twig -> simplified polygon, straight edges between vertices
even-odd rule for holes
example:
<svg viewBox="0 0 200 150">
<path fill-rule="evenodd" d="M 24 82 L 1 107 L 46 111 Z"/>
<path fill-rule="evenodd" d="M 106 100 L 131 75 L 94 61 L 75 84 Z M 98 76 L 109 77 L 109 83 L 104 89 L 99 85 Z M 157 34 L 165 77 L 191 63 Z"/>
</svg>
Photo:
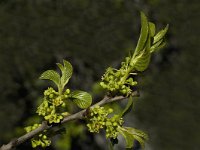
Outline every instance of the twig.
<svg viewBox="0 0 200 150">
<path fill-rule="evenodd" d="M 46 121 L 43 121 L 41 126 L 34 130 L 30 132 L 25 134 L 22 136 L 18 138 L 16 138 L 12 140 L 7 144 L 1 146 L 0 149 L 1 150 L 11 150 L 17 146 L 32 138 L 36 135 L 43 131 L 53 127 L 54 126 L 49 126 Z M 125 99 L 128 97 L 121 96 L 111 97 L 105 96 L 102 100 L 90 107 L 91 108 L 98 105 L 101 106 L 107 103 L 109 103 Z M 87 110 L 87 108 L 76 113 L 65 117 L 61 122 L 61 124 L 63 124 L 67 122 L 72 120 L 83 119 L 84 115 Z M 133 93 L 132 96 L 138 96 L 138 92 L 137 91 Z"/>
</svg>

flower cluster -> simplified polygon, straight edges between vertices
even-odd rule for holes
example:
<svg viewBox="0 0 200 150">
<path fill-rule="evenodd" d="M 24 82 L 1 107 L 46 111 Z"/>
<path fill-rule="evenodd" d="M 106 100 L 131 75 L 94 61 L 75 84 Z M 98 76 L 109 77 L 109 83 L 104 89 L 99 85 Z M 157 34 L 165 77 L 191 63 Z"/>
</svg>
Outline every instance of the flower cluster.
<svg viewBox="0 0 200 150">
<path fill-rule="evenodd" d="M 93 108 L 92 108 L 90 113 L 88 117 L 89 121 L 88 125 L 87 123 L 87 127 L 88 127 L 90 132 L 94 132 L 98 133 L 100 129 L 104 128 L 107 116 L 108 116 L 108 114 L 112 113 L 113 110 L 111 109 L 106 110 L 104 107 L 96 106 Z"/>
<path fill-rule="evenodd" d="M 132 91 L 131 87 L 135 86 L 137 83 L 135 80 L 134 82 L 132 77 L 130 77 L 130 70 L 131 72 L 129 65 L 131 57 L 126 57 L 124 62 L 121 63 L 121 68 L 119 70 L 109 67 L 106 71 L 104 75 L 102 77 L 102 82 L 100 82 L 100 85 L 105 89 L 106 89 L 112 93 L 116 94 L 116 93 L 120 92 L 118 93 L 125 95 L 130 95 Z"/>
<path fill-rule="evenodd" d="M 118 131 L 118 127 L 121 127 L 123 123 L 123 119 L 118 116 L 120 115 L 114 115 L 113 117 L 109 118 L 107 118 L 106 125 L 106 137 L 109 138 L 116 139 L 119 133 Z"/>
<path fill-rule="evenodd" d="M 46 120 L 50 123 L 58 123 L 63 119 L 63 115 L 57 112 L 60 106 L 63 107 L 65 107 L 65 102 L 63 100 L 69 97 L 70 91 L 69 89 L 66 89 L 65 92 L 64 91 L 62 95 L 60 95 L 51 87 L 44 91 L 44 98 L 42 104 L 38 107 L 37 112 L 39 115 L 43 116 L 45 120 Z"/>
<path fill-rule="evenodd" d="M 50 145 L 51 143 L 51 142 L 45 134 L 43 134 L 47 131 L 43 131 L 43 133 L 41 133 L 37 136 L 31 139 L 31 143 L 33 148 L 38 147 L 36 146 L 46 147 Z M 32 131 L 33 130 L 34 130 L 40 126 L 42 125 L 40 124 L 34 124 L 33 126 L 29 126 L 25 127 L 25 130 L 27 133 Z"/>
<path fill-rule="evenodd" d="M 105 109 L 104 107 L 96 106 L 95 107 L 91 109 L 90 113 L 87 118 L 88 120 L 87 126 L 90 132 L 94 132 L 99 133 L 99 130 L 105 128 L 106 133 L 106 137 L 109 138 L 113 138 L 113 139 L 117 138 L 118 133 L 117 128 L 120 126 L 122 126 L 123 122 L 122 118 L 119 117 L 119 115 L 114 115 L 114 116 L 110 118 L 107 116 L 113 112 L 113 109 L 109 108 L 110 109 Z"/>
</svg>

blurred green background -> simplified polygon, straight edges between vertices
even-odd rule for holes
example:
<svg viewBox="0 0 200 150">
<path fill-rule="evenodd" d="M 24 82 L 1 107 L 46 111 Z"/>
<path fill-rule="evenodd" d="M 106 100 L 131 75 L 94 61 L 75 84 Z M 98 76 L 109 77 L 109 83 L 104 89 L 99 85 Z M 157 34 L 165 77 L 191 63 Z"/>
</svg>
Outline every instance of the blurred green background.
<svg viewBox="0 0 200 150">
<path fill-rule="evenodd" d="M 49 84 L 38 80 L 39 75 L 44 71 L 48 69 L 55 69 L 55 63 L 60 62 L 65 59 L 71 62 L 74 68 L 73 76 L 69 84 L 70 89 L 78 89 L 85 90 L 92 93 L 96 93 L 95 88 L 95 83 L 98 82 L 105 69 L 109 66 L 118 66 L 121 60 L 133 50 L 135 46 L 139 35 L 140 27 L 140 10 L 144 11 L 148 16 L 149 20 L 154 21 L 160 30 L 169 22 L 170 26 L 167 38 L 168 43 L 166 47 L 158 53 L 153 56 L 149 69 L 142 74 L 138 78 L 141 97 L 137 100 L 134 111 L 126 117 L 127 124 L 145 131 L 149 134 L 150 139 L 147 144 L 145 150 L 199 150 L 200 144 L 200 91 L 200 42 L 199 38 L 200 14 L 200 2 L 197 0 L 140 0 L 0 0 L 0 94 L 0 145 L 7 142 L 12 138 L 23 134 L 22 126 L 29 125 L 38 119 L 33 117 L 43 91 Z M 88 133 L 87 129 L 78 122 L 74 122 L 67 126 L 67 134 L 60 136 L 55 136 L 53 145 L 47 149 L 56 150 L 67 150 L 106 149 L 105 142 L 101 135 L 94 136 Z M 26 149 L 31 149 L 29 141 L 16 148 L 21 150 Z M 123 141 L 117 149 L 123 149 Z M 94 96 L 97 100 L 102 95 Z"/>
</svg>

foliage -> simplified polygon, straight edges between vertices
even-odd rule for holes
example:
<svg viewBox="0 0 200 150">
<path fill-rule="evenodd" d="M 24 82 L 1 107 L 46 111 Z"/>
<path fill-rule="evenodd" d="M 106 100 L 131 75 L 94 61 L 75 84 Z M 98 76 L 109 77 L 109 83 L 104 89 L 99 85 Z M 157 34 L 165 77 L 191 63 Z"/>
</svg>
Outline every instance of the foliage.
<svg viewBox="0 0 200 150">
<path fill-rule="evenodd" d="M 72 75 L 73 69 L 71 65 L 68 61 L 64 60 L 63 61 L 63 65 L 59 63 L 57 63 L 62 75 L 53 70 L 48 70 L 43 73 L 40 77 L 40 79 L 49 80 L 53 81 L 56 84 L 58 91 L 55 90 L 51 87 L 44 91 L 44 96 L 42 104 L 41 103 L 37 110 L 38 115 L 43 116 L 46 121 L 50 124 L 58 124 L 63 120 L 64 116 L 69 115 L 69 112 L 61 112 L 62 108 L 65 108 L 66 106 L 67 101 L 70 100 L 74 102 L 77 106 L 83 109 L 88 107 L 91 105 L 92 99 L 91 95 L 89 93 L 82 91 L 76 91 L 70 92 L 70 90 L 68 89 L 64 90 L 65 87 Z M 46 140 L 46 135 L 39 135 L 39 137 L 42 137 L 42 141 L 41 139 L 37 140 L 34 138 L 31 139 L 32 143 L 32 147 L 40 146 L 45 147 L 50 145 L 50 144 L 49 140 Z M 24 129 L 28 132 L 32 131 L 33 128 L 30 126 L 31 127 L 27 127 Z"/>
<path fill-rule="evenodd" d="M 114 141 L 120 133 L 125 139 L 126 143 L 126 148 L 133 148 L 133 140 L 137 140 L 144 148 L 144 142 L 149 138 L 144 132 L 131 127 L 123 127 L 123 116 L 128 113 L 132 107 L 133 103 L 132 97 L 133 87 L 138 83 L 134 81 L 132 75 L 137 75 L 137 72 L 141 72 L 147 69 L 150 59 L 152 53 L 161 48 L 165 45 L 164 37 L 169 27 L 167 26 L 155 35 L 155 25 L 147 20 L 147 18 L 142 11 L 141 14 L 141 31 L 137 46 L 132 56 L 126 57 L 125 62 L 121 62 L 121 66 L 120 70 L 109 67 L 106 71 L 102 78 L 100 85 L 108 91 L 108 96 L 116 96 L 120 95 L 130 99 L 127 105 L 123 111 L 119 114 L 114 114 L 110 118 L 110 116 L 114 109 L 110 108 L 106 109 L 97 105 L 90 108 L 92 101 L 92 96 L 88 93 L 84 91 L 79 91 L 79 90 L 71 92 L 66 86 L 73 73 L 73 68 L 71 64 L 67 61 L 63 59 L 63 64 L 57 63 L 58 68 L 59 67 L 61 74 L 53 70 L 48 70 L 43 73 L 40 77 L 40 79 L 48 80 L 52 81 L 57 87 L 57 91 L 51 87 L 44 91 L 44 96 L 42 104 L 38 107 L 37 112 L 41 117 L 42 115 L 49 125 L 57 125 L 61 123 L 65 116 L 70 114 L 71 112 L 66 111 L 66 105 L 68 105 L 68 101 L 71 101 L 80 108 L 89 110 L 85 118 L 87 122 L 87 126 L 90 132 L 94 133 L 98 133 L 100 129 L 104 129 L 106 133 L 106 138 L 110 139 L 110 141 Z M 45 147 L 50 145 L 50 142 L 46 135 L 40 134 L 38 138 L 35 137 L 31 139 L 33 147 L 40 146 Z M 32 128 L 31 126 L 25 128 L 26 131 L 29 132 L 35 128 L 35 124 Z M 115 141 L 111 144 L 114 145 Z"/>
<path fill-rule="evenodd" d="M 151 52 L 152 53 L 158 50 L 164 46 L 165 42 L 164 37 L 168 29 L 168 24 L 163 30 L 159 31 L 155 36 L 155 24 L 151 22 L 148 22 L 148 21 L 145 15 L 141 11 L 141 26 L 142 24 L 140 36 L 135 50 L 132 56 L 126 57 L 125 61 L 121 63 L 121 68 L 117 69 L 109 67 L 106 71 L 106 72 L 102 78 L 102 82 L 100 84 L 102 87 L 106 89 L 112 93 L 117 94 L 115 93 L 120 93 L 127 96 L 131 94 L 133 92 L 132 88 L 138 83 L 134 81 L 131 75 L 137 75 L 137 71 L 141 72 L 145 70 L 148 66 L 150 61 L 151 56 Z"/>
<path fill-rule="evenodd" d="M 77 106 L 83 109 L 88 107 L 90 106 L 92 102 L 92 98 L 90 94 L 86 92 L 82 91 L 76 91 L 70 92 L 69 88 L 64 91 L 65 87 L 72 75 L 72 71 L 73 69 L 71 65 L 68 61 L 64 60 L 63 63 L 65 65 L 63 65 L 59 63 L 57 64 L 60 70 L 61 70 L 62 76 L 61 76 L 56 72 L 52 70 L 48 70 L 43 73 L 40 78 L 41 79 L 45 79 L 53 81 L 57 86 L 58 90 L 57 92 L 51 87 L 44 91 L 44 97 L 43 102 L 38 108 L 37 113 L 40 115 L 44 116 L 44 119 L 48 121 L 50 124 L 53 123 L 58 123 L 62 120 L 64 116 L 63 114 L 69 113 L 67 112 L 59 113 L 59 111 L 60 107 L 64 107 L 66 106 L 66 102 L 64 101 L 70 100 L 74 102 Z"/>
</svg>

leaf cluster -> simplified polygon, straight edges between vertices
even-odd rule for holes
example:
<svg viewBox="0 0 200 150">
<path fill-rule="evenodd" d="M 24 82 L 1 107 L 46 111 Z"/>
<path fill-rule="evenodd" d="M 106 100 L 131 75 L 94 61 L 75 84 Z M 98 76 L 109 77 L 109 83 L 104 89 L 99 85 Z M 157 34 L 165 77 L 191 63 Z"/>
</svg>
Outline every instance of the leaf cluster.
<svg viewBox="0 0 200 150">
<path fill-rule="evenodd" d="M 87 108 L 91 105 L 92 101 L 92 96 L 88 93 L 84 91 L 79 90 L 70 92 L 72 91 L 66 87 L 67 84 L 72 75 L 73 69 L 72 65 L 67 61 L 63 59 L 63 65 L 59 63 L 57 63 L 57 65 L 61 71 L 61 75 L 57 72 L 53 70 L 48 70 L 43 73 L 40 77 L 40 79 L 53 81 L 53 82 L 57 87 L 57 91 L 51 87 L 44 91 L 44 95 L 42 103 L 41 103 L 37 109 L 36 113 L 41 116 L 47 121 L 49 125 L 54 125 L 58 124 L 62 121 L 64 117 L 70 114 L 67 110 L 66 106 L 69 100 L 70 101 L 71 101 L 80 108 L 83 109 Z M 45 144 L 44 143 L 46 142 L 39 142 L 42 140 L 36 140 L 34 137 L 32 140 L 32 146 L 34 147 L 39 146 L 46 147 L 44 146 L 49 146 L 51 144 L 49 142 Z M 24 128 L 28 132 L 32 131 L 28 129 L 32 126 Z"/>
<path fill-rule="evenodd" d="M 141 72 L 146 70 L 148 68 L 151 56 L 152 53 L 157 51 L 162 48 L 166 44 L 165 41 L 165 33 L 166 35 L 168 28 L 168 24 L 163 30 L 159 31 L 156 35 L 156 28 L 154 23 L 148 21 L 147 18 L 143 12 L 141 12 L 141 30 L 139 39 L 133 55 L 131 56 L 126 57 L 124 62 L 121 63 L 121 68 L 117 69 L 110 67 L 106 70 L 105 74 L 102 76 L 102 80 L 100 84 L 103 88 L 109 91 L 110 93 L 115 95 L 118 94 L 126 95 L 127 96 L 132 94 L 135 85 L 136 86 L 138 82 L 134 80 L 133 76 L 137 75 L 137 72 Z"/>
</svg>

